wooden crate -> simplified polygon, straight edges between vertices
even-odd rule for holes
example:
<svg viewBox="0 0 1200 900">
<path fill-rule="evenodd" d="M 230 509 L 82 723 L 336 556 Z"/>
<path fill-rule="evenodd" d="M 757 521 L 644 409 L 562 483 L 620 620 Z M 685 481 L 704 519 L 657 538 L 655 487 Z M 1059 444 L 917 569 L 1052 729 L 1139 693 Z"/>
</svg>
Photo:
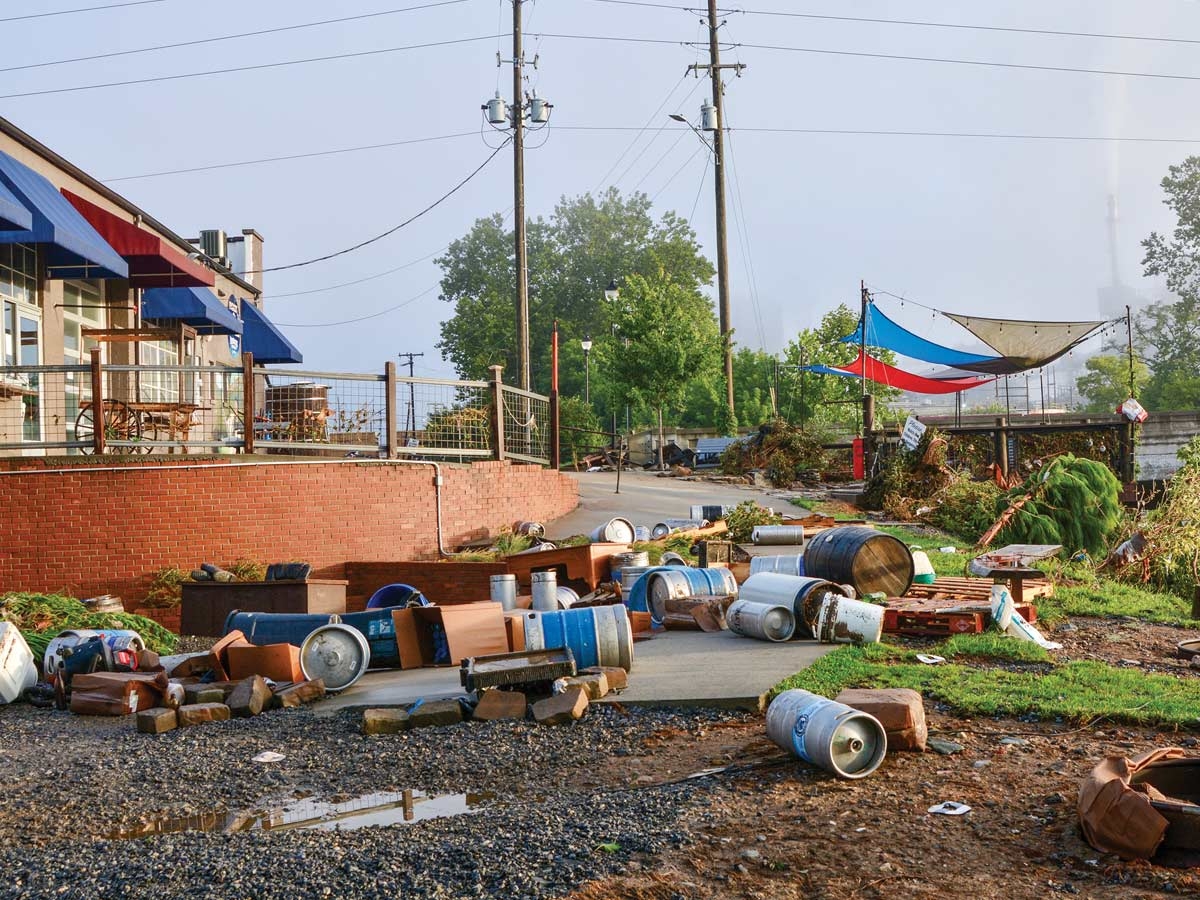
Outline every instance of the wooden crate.
<svg viewBox="0 0 1200 900">
<path fill-rule="evenodd" d="M 548 551 L 522 553 L 505 557 L 508 572 L 516 576 L 520 587 L 530 588 L 532 572 L 555 570 L 558 574 L 558 584 L 572 586 L 577 590 L 586 584 L 586 589 L 579 593 L 591 593 L 602 583 L 610 581 L 610 558 L 616 554 L 630 551 L 629 545 L 616 543 L 594 543 L 590 544 Z"/>
<path fill-rule="evenodd" d="M 888 601 L 884 614 L 883 633 L 916 636 L 951 636 L 957 634 L 982 633 L 992 622 L 990 601 L 961 601 L 904 597 Z M 1036 609 L 1031 603 L 1015 604 L 1015 611 L 1029 622 L 1036 622 Z"/>
<path fill-rule="evenodd" d="M 904 598 L 923 599 L 989 601 L 993 580 L 989 578 L 965 577 L 949 577 L 939 576 L 933 584 L 913 584 Z M 1022 582 L 1020 595 L 1013 589 L 1013 599 L 1018 603 L 1040 597 L 1052 597 L 1054 593 L 1054 583 L 1041 579 L 1029 579 Z"/>
<path fill-rule="evenodd" d="M 306 581 L 244 582 L 221 583 L 217 582 L 185 582 L 182 586 L 182 613 L 181 626 L 183 634 L 216 637 L 224 635 L 224 621 L 232 611 L 279 613 L 346 613 L 346 580 L 311 579 Z"/>
</svg>

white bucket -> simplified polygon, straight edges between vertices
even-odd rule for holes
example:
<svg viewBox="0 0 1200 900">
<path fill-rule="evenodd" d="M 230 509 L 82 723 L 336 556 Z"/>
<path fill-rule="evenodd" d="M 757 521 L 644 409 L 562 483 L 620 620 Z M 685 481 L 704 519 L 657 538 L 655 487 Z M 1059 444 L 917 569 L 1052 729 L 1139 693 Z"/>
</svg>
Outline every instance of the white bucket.
<svg viewBox="0 0 1200 900">
<path fill-rule="evenodd" d="M 881 640 L 885 608 L 849 598 L 827 595 L 820 609 L 815 633 L 817 640 L 823 643 L 877 643 Z"/>
<path fill-rule="evenodd" d="M 766 714 L 767 734 L 773 742 L 804 760 L 842 778 L 855 779 L 866 777 L 878 767 L 886 755 L 887 744 L 886 733 L 880 722 L 872 716 L 836 702 L 802 690 L 789 690 L 781 693 L 771 702 Z"/>
<path fill-rule="evenodd" d="M 914 575 L 913 579 L 914 583 L 926 585 L 933 584 L 936 579 L 936 575 L 928 556 L 924 551 L 917 548 L 910 548 L 914 565 Z"/>
<path fill-rule="evenodd" d="M 0 703 L 10 703 L 17 699 L 23 691 L 37 683 L 37 671 L 31 650 L 15 624 L 8 622 L 0 622 Z"/>
</svg>

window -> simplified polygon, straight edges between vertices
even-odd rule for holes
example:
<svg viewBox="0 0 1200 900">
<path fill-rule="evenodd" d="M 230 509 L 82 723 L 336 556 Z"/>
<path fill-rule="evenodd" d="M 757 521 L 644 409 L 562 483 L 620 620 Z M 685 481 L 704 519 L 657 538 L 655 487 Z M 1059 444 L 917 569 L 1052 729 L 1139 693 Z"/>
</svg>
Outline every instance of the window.
<svg viewBox="0 0 1200 900">
<path fill-rule="evenodd" d="M 178 374 L 171 372 L 143 372 L 141 382 L 141 400 L 147 402 L 179 402 L 180 384 Z M 169 341 L 149 341 L 141 344 L 141 363 L 147 366 L 177 366 L 179 362 L 179 353 L 177 345 Z"/>
<path fill-rule="evenodd" d="M 64 363 L 68 365 L 85 365 L 90 363 L 90 351 L 94 348 L 103 346 L 96 340 L 83 335 L 83 328 L 105 328 L 106 314 L 99 286 L 96 282 L 78 281 L 68 281 L 63 284 L 64 298 L 63 303 Z M 66 422 L 72 423 L 76 422 L 82 403 L 91 400 L 91 380 L 89 375 L 69 371 L 65 376 L 65 392 Z"/>
<path fill-rule="evenodd" d="M 17 244 L 0 245 L 0 364 L 8 366 L 38 366 L 41 362 L 41 312 L 38 306 L 37 277 L 37 255 L 35 247 Z M 23 439 L 30 441 L 41 440 L 42 416 L 39 379 L 36 374 L 23 373 L 15 377 L 30 387 L 34 393 L 21 397 L 24 406 Z"/>
</svg>

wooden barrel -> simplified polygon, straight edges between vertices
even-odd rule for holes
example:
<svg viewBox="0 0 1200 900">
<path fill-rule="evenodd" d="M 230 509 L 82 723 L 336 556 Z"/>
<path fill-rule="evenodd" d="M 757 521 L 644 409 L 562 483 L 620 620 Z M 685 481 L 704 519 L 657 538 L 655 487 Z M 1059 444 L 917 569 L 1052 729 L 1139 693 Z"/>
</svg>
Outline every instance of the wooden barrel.
<svg viewBox="0 0 1200 900">
<path fill-rule="evenodd" d="M 804 554 L 804 566 L 806 575 L 853 586 L 859 596 L 874 593 L 882 593 L 889 597 L 902 597 L 913 583 L 914 565 L 910 549 L 899 539 L 871 528 L 859 526 L 847 526 L 828 530 L 810 539 Z"/>
</svg>

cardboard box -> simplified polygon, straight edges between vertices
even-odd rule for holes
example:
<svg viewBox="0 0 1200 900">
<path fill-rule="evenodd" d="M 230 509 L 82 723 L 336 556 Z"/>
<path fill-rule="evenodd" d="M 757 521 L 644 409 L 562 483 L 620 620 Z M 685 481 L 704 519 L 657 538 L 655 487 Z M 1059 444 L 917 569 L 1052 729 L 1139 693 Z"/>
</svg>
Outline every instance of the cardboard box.
<svg viewBox="0 0 1200 900">
<path fill-rule="evenodd" d="M 508 652 L 520 652 L 525 650 L 525 616 L 516 613 L 505 612 L 505 626 L 508 645 Z"/>
<path fill-rule="evenodd" d="M 491 602 L 396 609 L 392 613 L 401 669 L 409 669 L 438 664 L 459 665 L 464 658 L 510 652 L 503 605 Z M 432 628 L 440 625 L 444 630 L 450 658 L 443 663 L 435 663 L 435 649 Z"/>
<path fill-rule="evenodd" d="M 168 682 L 165 673 L 120 673 L 101 672 L 89 674 L 81 674 L 73 676 L 70 708 L 75 714 L 121 716 L 163 705 Z"/>
<path fill-rule="evenodd" d="M 281 683 L 305 681 L 299 659 L 300 651 L 298 647 L 284 643 L 259 646 L 245 645 L 234 645 L 227 648 L 230 681 L 237 681 L 257 675 Z"/>
<path fill-rule="evenodd" d="M 212 670 L 216 680 L 221 681 L 231 680 L 229 673 L 228 649 L 235 646 L 244 647 L 252 646 L 241 631 L 235 629 L 217 641 L 209 652 L 208 663 L 208 668 Z"/>
</svg>

